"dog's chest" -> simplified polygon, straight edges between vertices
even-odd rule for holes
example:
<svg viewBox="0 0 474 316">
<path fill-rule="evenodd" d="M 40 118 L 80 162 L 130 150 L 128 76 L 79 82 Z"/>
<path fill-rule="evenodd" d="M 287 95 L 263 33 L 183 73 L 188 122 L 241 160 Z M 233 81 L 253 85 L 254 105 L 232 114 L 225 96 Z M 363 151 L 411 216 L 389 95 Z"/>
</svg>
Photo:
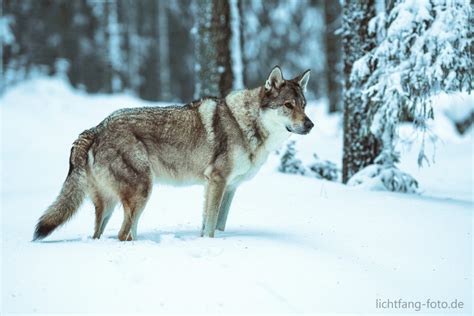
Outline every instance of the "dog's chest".
<svg viewBox="0 0 474 316">
<path fill-rule="evenodd" d="M 268 158 L 270 154 L 280 147 L 288 137 L 288 133 L 282 134 L 274 135 L 266 140 L 265 143 L 250 152 L 240 147 L 236 148 L 233 152 L 232 158 L 233 162 L 232 171 L 230 177 L 230 182 L 239 182 L 251 179 L 257 173 Z"/>
<path fill-rule="evenodd" d="M 241 148 L 234 149 L 232 160 L 232 170 L 229 179 L 229 183 L 238 183 L 249 179 L 253 177 L 258 171 L 266 160 L 269 154 L 260 153 L 256 156 L 249 153 Z"/>
</svg>

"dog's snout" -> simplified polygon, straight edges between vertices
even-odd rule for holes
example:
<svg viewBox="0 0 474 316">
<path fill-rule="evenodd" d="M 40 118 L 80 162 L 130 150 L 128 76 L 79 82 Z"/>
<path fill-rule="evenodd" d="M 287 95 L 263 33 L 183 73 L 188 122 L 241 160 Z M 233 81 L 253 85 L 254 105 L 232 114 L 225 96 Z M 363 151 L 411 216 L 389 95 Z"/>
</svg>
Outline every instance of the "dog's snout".
<svg viewBox="0 0 474 316">
<path fill-rule="evenodd" d="M 305 129 L 308 130 L 312 129 L 314 126 L 314 124 L 310 119 L 306 118 L 304 124 Z"/>
</svg>

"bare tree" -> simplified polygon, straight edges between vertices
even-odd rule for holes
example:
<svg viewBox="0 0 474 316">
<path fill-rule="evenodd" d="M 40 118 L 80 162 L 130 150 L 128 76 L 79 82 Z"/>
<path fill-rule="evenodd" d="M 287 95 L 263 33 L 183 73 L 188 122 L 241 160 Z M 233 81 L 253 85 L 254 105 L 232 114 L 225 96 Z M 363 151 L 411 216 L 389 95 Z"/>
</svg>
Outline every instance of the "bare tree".
<svg viewBox="0 0 474 316">
<path fill-rule="evenodd" d="M 107 16 L 107 28 L 106 28 L 108 44 L 107 45 L 108 52 L 107 53 L 110 61 L 111 73 L 111 86 L 112 92 L 117 92 L 122 90 L 122 80 L 120 75 L 122 70 L 123 59 L 122 55 L 120 27 L 118 19 L 118 9 L 117 0 L 113 0 L 105 3 L 105 8 Z"/>
<path fill-rule="evenodd" d="M 126 61 L 124 68 L 124 76 L 127 88 L 133 91 L 138 91 L 142 81 L 139 72 L 141 60 L 143 54 L 141 51 L 139 46 L 140 42 L 140 37 L 138 33 L 138 7 L 136 2 L 126 1 L 118 1 L 119 11 L 119 15 L 120 19 L 124 25 L 123 29 L 124 53 Z"/>
<path fill-rule="evenodd" d="M 170 79 L 171 81 L 170 72 L 169 43 L 168 13 L 168 2 L 164 0 L 159 0 L 157 5 L 158 11 L 158 32 L 157 30 L 158 36 L 159 53 L 158 60 L 159 58 L 158 67 L 158 74 L 160 89 L 160 100 L 169 100 L 171 96 Z"/>
<path fill-rule="evenodd" d="M 231 28 L 231 56 L 232 60 L 233 80 L 233 90 L 243 89 L 244 85 L 243 70 L 243 65 L 242 46 L 243 48 L 242 37 L 241 8 L 239 0 L 229 0 L 231 21 L 230 20 Z"/>
<path fill-rule="evenodd" d="M 341 26 L 341 20 L 342 10 L 339 1 L 329 0 L 324 0 L 324 12 L 326 28 L 325 33 L 326 66 L 327 91 L 329 102 L 329 112 L 334 112 L 342 110 L 342 83 L 341 44 L 341 36 L 335 33 Z"/>
<path fill-rule="evenodd" d="M 233 85 L 233 76 L 231 64 L 231 46 L 230 4 L 228 0 L 198 0 L 196 4 L 197 27 L 196 42 L 196 66 L 195 64 L 196 78 L 195 97 L 200 97 L 206 95 L 224 96 L 229 93 Z"/>
</svg>

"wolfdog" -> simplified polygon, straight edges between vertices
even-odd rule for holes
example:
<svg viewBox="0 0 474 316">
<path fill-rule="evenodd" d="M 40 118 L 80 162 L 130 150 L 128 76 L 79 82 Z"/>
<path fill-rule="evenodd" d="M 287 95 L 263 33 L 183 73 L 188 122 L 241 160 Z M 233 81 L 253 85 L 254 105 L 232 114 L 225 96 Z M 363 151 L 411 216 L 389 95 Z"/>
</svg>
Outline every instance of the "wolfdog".
<svg viewBox="0 0 474 316">
<path fill-rule="evenodd" d="M 118 110 L 106 118 L 98 125 L 81 133 L 71 149 L 68 175 L 57 198 L 40 218 L 32 240 L 43 239 L 73 216 L 86 196 L 90 197 L 95 207 L 95 230 L 93 238 L 100 238 L 118 201 L 124 206 L 124 218 L 118 237 L 121 241 L 137 239 L 137 223 L 151 193 L 154 182 L 178 185 L 200 183 L 205 185 L 205 200 L 201 236 L 214 237 L 215 230 L 224 231 L 231 203 L 238 185 L 255 175 L 270 154 L 283 144 L 292 133 L 308 134 L 314 125 L 305 113 L 306 100 L 304 94 L 310 75 L 310 69 L 290 81 L 284 79 L 280 68 L 275 66 L 263 86 L 253 89 L 232 92 L 224 98 L 206 97 L 182 106 L 133 108 Z"/>
</svg>

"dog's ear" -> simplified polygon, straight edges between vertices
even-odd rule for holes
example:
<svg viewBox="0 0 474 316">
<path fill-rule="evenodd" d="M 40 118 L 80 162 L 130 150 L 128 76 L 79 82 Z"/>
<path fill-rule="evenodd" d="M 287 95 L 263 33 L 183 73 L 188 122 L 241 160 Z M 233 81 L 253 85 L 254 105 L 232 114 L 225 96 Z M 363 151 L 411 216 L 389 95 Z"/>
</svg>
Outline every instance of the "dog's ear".
<svg viewBox="0 0 474 316">
<path fill-rule="evenodd" d="M 298 76 L 293 79 L 292 81 L 296 82 L 302 89 L 304 93 L 306 90 L 306 89 L 310 76 L 310 74 L 311 70 L 309 69 L 305 71 L 305 72 Z"/>
<path fill-rule="evenodd" d="M 279 66 L 275 66 L 271 72 L 265 84 L 265 89 L 266 91 L 270 91 L 273 87 L 278 88 L 282 85 L 284 81 L 283 77 L 282 72 Z"/>
</svg>

